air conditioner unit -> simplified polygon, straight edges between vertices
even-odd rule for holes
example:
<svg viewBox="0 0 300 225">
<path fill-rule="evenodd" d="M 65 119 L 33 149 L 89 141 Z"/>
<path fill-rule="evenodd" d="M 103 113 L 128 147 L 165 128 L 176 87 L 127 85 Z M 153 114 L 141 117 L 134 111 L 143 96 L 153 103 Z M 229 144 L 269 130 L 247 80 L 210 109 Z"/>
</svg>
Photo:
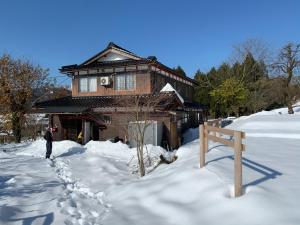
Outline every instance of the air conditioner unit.
<svg viewBox="0 0 300 225">
<path fill-rule="evenodd" d="M 110 78 L 108 77 L 101 77 L 100 80 L 100 85 L 105 86 L 110 84 Z"/>
</svg>

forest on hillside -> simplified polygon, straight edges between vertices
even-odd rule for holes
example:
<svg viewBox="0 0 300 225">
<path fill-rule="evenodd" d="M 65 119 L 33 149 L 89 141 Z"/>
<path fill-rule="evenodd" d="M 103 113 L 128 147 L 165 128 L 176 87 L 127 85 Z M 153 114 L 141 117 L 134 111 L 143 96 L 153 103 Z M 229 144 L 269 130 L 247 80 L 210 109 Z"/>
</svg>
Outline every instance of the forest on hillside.
<svg viewBox="0 0 300 225">
<path fill-rule="evenodd" d="M 300 44 L 288 43 L 279 50 L 272 53 L 272 50 L 268 49 L 265 44 L 257 40 L 249 40 L 234 47 L 233 55 L 218 67 L 212 67 L 209 71 L 205 73 L 199 70 L 194 74 L 194 79 L 198 81 L 199 85 L 195 90 L 194 100 L 207 106 L 211 117 L 217 118 L 219 117 L 248 115 L 263 110 L 269 110 L 286 105 L 289 109 L 289 114 L 293 113 L 292 105 L 298 101 L 300 97 L 300 81 L 299 77 L 300 59 Z"/>
</svg>

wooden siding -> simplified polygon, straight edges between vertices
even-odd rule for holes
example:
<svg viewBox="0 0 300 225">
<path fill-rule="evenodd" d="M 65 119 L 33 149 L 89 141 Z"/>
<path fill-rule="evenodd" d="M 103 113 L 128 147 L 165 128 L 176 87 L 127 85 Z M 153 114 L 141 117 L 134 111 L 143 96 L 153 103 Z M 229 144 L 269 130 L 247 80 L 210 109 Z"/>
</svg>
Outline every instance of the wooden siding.
<svg viewBox="0 0 300 225">
<path fill-rule="evenodd" d="M 184 99 L 185 100 L 193 102 L 194 89 L 193 87 L 187 84 L 181 82 L 177 80 L 167 77 L 164 76 L 156 72 L 152 72 L 151 75 L 151 85 L 152 89 L 151 92 L 157 92 L 161 90 L 167 83 L 170 83 L 173 87 Z"/>
<path fill-rule="evenodd" d="M 199 112 L 200 116 L 198 120 L 197 112 L 179 112 L 175 114 L 177 115 L 166 113 L 161 112 L 159 113 L 151 113 L 149 120 L 159 121 L 163 123 L 163 135 L 162 139 L 167 141 L 169 146 L 173 149 L 179 147 L 182 137 L 182 133 L 187 129 L 193 127 L 197 127 L 198 125 L 203 123 L 204 116 L 202 112 Z M 85 120 L 81 114 L 76 117 L 76 115 L 71 116 L 66 114 L 62 115 L 55 114 L 51 116 L 50 121 L 50 127 L 58 127 L 57 132 L 54 132 L 53 136 L 55 141 L 66 140 L 66 139 L 70 140 L 77 141 L 77 137 L 79 132 L 83 130 L 83 121 Z M 111 119 L 105 126 L 107 127 L 97 125 L 97 122 L 92 122 L 99 130 L 99 140 L 103 141 L 109 139 L 113 138 L 118 137 L 124 140 L 127 134 L 128 116 L 126 113 L 116 113 L 109 112 L 101 114 L 95 114 L 94 118 L 105 115 L 110 117 Z M 92 136 L 94 140 L 98 140 L 98 137 L 94 137 Z M 89 122 L 94 120 L 88 119 Z M 187 120 L 184 119 L 186 116 Z M 160 143 L 163 145 L 165 143 Z"/>
<path fill-rule="evenodd" d="M 135 74 L 136 76 L 136 88 L 133 90 L 116 90 L 115 91 L 113 83 L 111 86 L 101 86 L 100 83 L 100 76 L 97 76 L 97 91 L 95 92 L 79 92 L 79 84 L 78 86 L 79 80 L 79 76 L 75 77 L 72 81 L 72 95 L 73 97 L 94 96 L 103 96 L 120 95 L 141 94 L 149 94 L 151 93 L 150 74 L 148 73 L 129 72 L 128 74 Z M 87 77 L 89 76 L 84 76 Z"/>
<path fill-rule="evenodd" d="M 117 136 L 122 139 L 125 140 L 127 124 L 126 122 L 128 118 L 129 117 L 125 114 L 119 113 L 112 113 L 114 114 L 110 114 L 112 121 L 111 119 L 111 124 L 108 124 L 106 129 L 101 130 L 99 134 L 99 139 L 103 141 L 109 139 L 117 137 Z M 163 123 L 163 140 L 167 140 L 169 144 L 173 149 L 178 147 L 178 142 L 170 139 L 175 136 L 177 137 L 178 135 L 176 130 L 171 130 L 171 116 L 169 115 L 153 114 L 150 116 L 150 120 L 159 121 Z"/>
</svg>

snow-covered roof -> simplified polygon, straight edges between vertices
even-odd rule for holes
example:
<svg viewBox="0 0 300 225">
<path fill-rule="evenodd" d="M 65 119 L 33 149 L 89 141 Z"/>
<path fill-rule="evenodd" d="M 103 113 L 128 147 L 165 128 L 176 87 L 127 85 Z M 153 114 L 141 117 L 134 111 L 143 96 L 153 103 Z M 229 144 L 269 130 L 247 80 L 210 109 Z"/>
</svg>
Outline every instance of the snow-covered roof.
<svg viewBox="0 0 300 225">
<path fill-rule="evenodd" d="M 178 97 L 183 104 L 184 102 L 184 100 L 180 94 L 175 90 L 171 84 L 167 83 L 161 90 L 160 92 L 175 92 Z"/>
</svg>

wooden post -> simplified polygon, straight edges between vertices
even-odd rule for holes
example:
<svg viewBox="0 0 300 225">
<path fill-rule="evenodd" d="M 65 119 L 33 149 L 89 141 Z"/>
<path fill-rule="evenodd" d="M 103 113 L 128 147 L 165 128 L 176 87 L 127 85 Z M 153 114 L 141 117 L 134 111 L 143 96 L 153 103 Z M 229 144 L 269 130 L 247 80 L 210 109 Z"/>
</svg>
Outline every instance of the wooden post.
<svg viewBox="0 0 300 225">
<path fill-rule="evenodd" d="M 204 167 L 205 165 L 205 142 L 204 138 L 205 140 L 204 131 L 204 125 L 202 125 L 204 124 L 200 125 L 199 130 L 200 146 L 200 168 Z"/>
<path fill-rule="evenodd" d="M 208 124 L 207 122 L 204 122 L 204 130 L 203 128 L 204 132 L 204 146 L 205 152 L 208 152 L 208 141 L 207 134 L 209 134 L 209 131 L 205 128 L 207 128 Z"/>
<path fill-rule="evenodd" d="M 215 120 L 212 124 L 212 126 L 217 127 L 216 124 Z M 216 132 L 214 130 L 212 133 L 213 136 L 216 136 Z"/>
<path fill-rule="evenodd" d="M 235 193 L 235 197 L 238 197 L 242 195 L 242 132 L 238 131 L 234 131 L 234 171 Z"/>
<path fill-rule="evenodd" d="M 83 139 L 84 137 L 83 143 L 85 144 L 90 141 L 90 122 L 85 120 L 84 122 L 84 126 Z"/>
</svg>

